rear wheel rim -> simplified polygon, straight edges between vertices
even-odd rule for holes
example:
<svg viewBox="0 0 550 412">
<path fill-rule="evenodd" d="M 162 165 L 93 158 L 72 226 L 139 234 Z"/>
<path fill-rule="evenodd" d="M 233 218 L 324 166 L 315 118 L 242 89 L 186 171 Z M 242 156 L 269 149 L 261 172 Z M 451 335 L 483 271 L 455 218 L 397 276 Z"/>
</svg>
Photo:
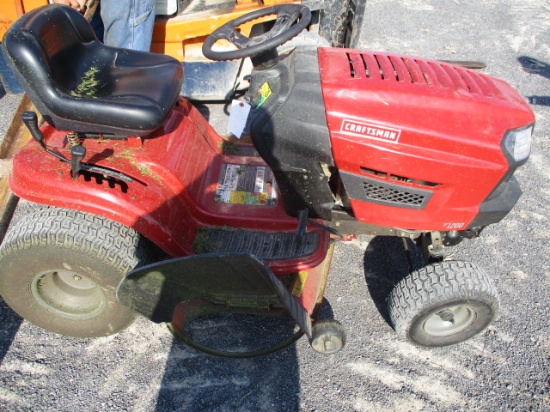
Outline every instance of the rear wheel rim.
<svg viewBox="0 0 550 412">
<path fill-rule="evenodd" d="M 431 314 L 425 321 L 423 325 L 423 328 L 426 333 L 432 336 L 441 337 L 447 337 L 462 332 L 473 324 L 477 318 L 477 311 L 471 306 L 463 304 L 446 307 Z"/>
<path fill-rule="evenodd" d="M 63 269 L 57 270 L 44 271 L 36 275 L 31 283 L 31 294 L 38 303 L 47 310 L 57 315 L 76 320 L 82 320 L 92 318 L 96 316 L 103 311 L 106 305 L 106 299 L 104 294 L 100 287 L 88 277 L 79 273 L 69 270 Z"/>
</svg>

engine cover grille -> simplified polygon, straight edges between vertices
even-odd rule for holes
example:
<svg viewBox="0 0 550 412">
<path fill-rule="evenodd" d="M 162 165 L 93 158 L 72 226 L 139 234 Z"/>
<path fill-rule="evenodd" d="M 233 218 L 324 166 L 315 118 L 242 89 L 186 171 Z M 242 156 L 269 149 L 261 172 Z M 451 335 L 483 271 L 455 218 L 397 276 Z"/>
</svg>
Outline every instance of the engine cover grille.
<svg viewBox="0 0 550 412">
<path fill-rule="evenodd" d="M 341 178 L 348 195 L 351 199 L 405 208 L 422 209 L 426 206 L 433 193 L 432 191 L 404 185 L 377 180 L 363 176 L 340 172 Z"/>
<path fill-rule="evenodd" d="M 426 199 L 426 195 L 421 193 L 416 193 L 404 190 L 401 188 L 385 186 L 371 181 L 372 182 L 363 182 L 366 198 L 372 201 L 377 200 L 382 202 L 399 204 L 400 205 L 421 206 Z"/>
</svg>

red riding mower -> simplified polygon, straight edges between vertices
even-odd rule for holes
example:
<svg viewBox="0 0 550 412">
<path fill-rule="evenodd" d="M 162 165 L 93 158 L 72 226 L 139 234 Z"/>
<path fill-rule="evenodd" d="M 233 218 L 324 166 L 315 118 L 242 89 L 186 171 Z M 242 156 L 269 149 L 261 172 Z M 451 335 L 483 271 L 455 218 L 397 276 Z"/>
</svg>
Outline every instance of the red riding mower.
<svg viewBox="0 0 550 412">
<path fill-rule="evenodd" d="M 345 342 L 345 330 L 336 320 L 318 320 L 335 240 L 354 234 L 391 235 L 417 242 L 429 262 L 397 284 L 388 299 L 390 317 L 396 332 L 417 345 L 428 347 L 456 344 L 482 332 L 496 316 L 499 298 L 487 275 L 473 263 L 443 260 L 445 247 L 479 235 L 485 226 L 502 220 L 522 194 L 513 173 L 529 157 L 534 115 L 520 95 L 504 82 L 449 63 L 387 53 L 335 48 L 302 47 L 278 56 L 277 48 L 307 27 L 311 12 L 303 5 L 283 5 L 255 11 L 219 27 L 204 43 L 203 55 L 218 61 L 251 57 L 254 67 L 242 106 L 246 138 L 236 143 L 220 137 L 192 104 L 180 97 L 182 66 L 172 57 L 107 47 L 98 42 L 84 17 L 66 6 L 50 5 L 25 14 L 8 30 L 1 47 L 45 122 L 40 126 L 35 112 L 25 112 L 22 117 L 33 138 L 14 158 L 10 185 L 15 195 L 41 206 L 11 226 L 0 248 L 0 292 L 5 302 L 24 318 L 52 332 L 79 337 L 113 335 L 130 324 L 137 313 L 155 322 L 167 322 L 175 335 L 195 348 L 223 356 L 254 356 L 284 347 L 305 333 L 316 351 L 334 354 Z M 275 345 L 253 351 L 232 353 L 197 342 L 189 328 L 193 322 L 219 314 L 234 316 L 278 315 L 292 321 L 292 331 Z M 237 30 L 240 25 L 268 14 L 278 15 L 269 33 L 248 39 Z M 237 48 L 217 47 L 225 40 Z"/>
</svg>

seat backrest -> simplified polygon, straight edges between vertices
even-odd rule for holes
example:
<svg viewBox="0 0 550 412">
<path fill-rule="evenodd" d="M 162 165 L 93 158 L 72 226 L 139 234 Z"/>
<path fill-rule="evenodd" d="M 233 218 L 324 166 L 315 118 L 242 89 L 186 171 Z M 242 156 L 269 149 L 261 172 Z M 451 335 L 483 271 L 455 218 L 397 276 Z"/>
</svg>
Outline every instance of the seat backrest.
<svg viewBox="0 0 550 412">
<path fill-rule="evenodd" d="M 48 7 L 44 12 L 32 12 L 26 14 L 14 24 L 6 34 L 3 43 L 9 58 L 19 73 L 22 82 L 27 91 L 35 89 L 35 84 L 39 82 L 41 87 L 54 87 L 71 88 L 70 83 L 76 84 L 78 74 L 75 65 L 79 60 L 77 51 L 87 44 L 92 46 L 97 40 L 93 31 L 84 18 L 76 11 L 71 8 L 57 5 Z"/>
<path fill-rule="evenodd" d="M 103 133 L 143 136 L 158 128 L 170 111 L 180 92 L 183 69 L 178 61 L 167 56 L 110 47 L 104 45 L 98 41 L 90 25 L 80 13 L 70 7 L 59 4 L 52 4 L 29 12 L 16 21 L 3 37 L 2 48 L 7 60 L 31 99 L 46 121 L 58 129 L 73 130 L 78 132 Z"/>
</svg>

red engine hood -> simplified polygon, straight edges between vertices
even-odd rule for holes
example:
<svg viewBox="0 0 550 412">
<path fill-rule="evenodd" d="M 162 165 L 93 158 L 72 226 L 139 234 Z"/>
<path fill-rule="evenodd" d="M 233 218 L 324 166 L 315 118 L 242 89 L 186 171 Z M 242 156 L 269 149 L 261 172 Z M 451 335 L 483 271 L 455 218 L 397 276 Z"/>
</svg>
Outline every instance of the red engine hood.
<svg viewBox="0 0 550 412">
<path fill-rule="evenodd" d="M 433 196 L 424 210 L 407 210 L 398 217 L 388 215 L 381 222 L 380 213 L 390 212 L 370 207 L 371 212 L 360 209 L 358 202 L 352 202 L 357 217 L 363 221 L 391 226 L 438 230 L 451 227 L 464 228 L 474 218 L 480 204 L 496 186 L 509 168 L 500 145 L 507 130 L 519 128 L 534 122 L 534 114 L 521 96 L 506 83 L 483 74 L 442 62 L 394 54 L 344 49 L 320 48 L 319 55 L 321 81 L 334 158 L 339 170 L 356 175 L 364 175 L 366 171 L 374 174 L 375 178 L 397 178 L 400 184 L 417 187 L 419 182 L 428 182 Z M 447 216 L 441 216 L 443 207 Z"/>
</svg>

